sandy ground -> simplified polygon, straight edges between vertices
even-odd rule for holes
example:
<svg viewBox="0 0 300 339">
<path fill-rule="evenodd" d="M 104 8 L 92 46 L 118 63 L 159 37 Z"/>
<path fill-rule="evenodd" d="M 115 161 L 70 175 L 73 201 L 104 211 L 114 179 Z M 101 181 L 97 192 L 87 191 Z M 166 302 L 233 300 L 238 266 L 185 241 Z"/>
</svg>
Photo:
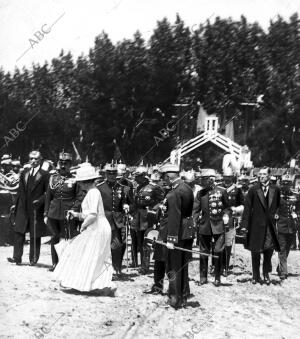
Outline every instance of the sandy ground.
<svg viewBox="0 0 300 339">
<path fill-rule="evenodd" d="M 21 267 L 7 262 L 6 257 L 12 256 L 12 247 L 0 247 L 0 270 L 1 284 L 0 307 L 0 338 L 120 338 L 124 339 L 135 338 L 294 338 L 300 338 L 300 259 L 300 251 L 291 252 L 289 262 L 289 270 L 291 274 L 287 280 L 280 284 L 279 279 L 275 273 L 271 274 L 272 282 L 271 286 L 261 285 L 252 285 L 250 281 L 251 276 L 250 255 L 241 245 L 237 245 L 235 266 L 232 274 L 227 279 L 223 278 L 221 287 L 217 288 L 212 284 L 214 278 L 210 277 L 210 283 L 200 287 L 194 283 L 199 280 L 199 268 L 196 260 L 190 264 L 190 285 L 193 296 L 189 301 L 188 308 L 175 311 L 166 305 L 167 296 L 157 296 L 142 294 L 143 290 L 151 286 L 153 278 L 153 272 L 146 276 L 139 276 L 133 268 L 128 273 L 125 280 L 117 282 L 118 289 L 116 297 L 106 297 L 94 295 L 86 295 L 62 291 L 53 279 L 53 274 L 47 270 L 50 264 L 50 245 L 43 245 L 38 267 L 28 267 L 28 246 L 26 246 Z M 273 255 L 273 273 L 277 264 L 277 255 Z"/>
</svg>

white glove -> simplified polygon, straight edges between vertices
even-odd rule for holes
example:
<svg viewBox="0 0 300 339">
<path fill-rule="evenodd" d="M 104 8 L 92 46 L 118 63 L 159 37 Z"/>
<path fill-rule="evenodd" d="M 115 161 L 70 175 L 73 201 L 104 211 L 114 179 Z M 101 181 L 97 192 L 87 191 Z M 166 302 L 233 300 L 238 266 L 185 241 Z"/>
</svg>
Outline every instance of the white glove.
<svg viewBox="0 0 300 339">
<path fill-rule="evenodd" d="M 47 226 L 48 217 L 44 217 L 44 222 Z"/>
<path fill-rule="evenodd" d="M 167 248 L 171 250 L 175 249 L 174 248 L 174 244 L 169 242 L 167 242 L 166 245 Z"/>
<path fill-rule="evenodd" d="M 229 217 L 228 214 L 224 214 L 223 217 L 223 221 L 224 225 L 227 225 L 229 221 Z"/>
</svg>

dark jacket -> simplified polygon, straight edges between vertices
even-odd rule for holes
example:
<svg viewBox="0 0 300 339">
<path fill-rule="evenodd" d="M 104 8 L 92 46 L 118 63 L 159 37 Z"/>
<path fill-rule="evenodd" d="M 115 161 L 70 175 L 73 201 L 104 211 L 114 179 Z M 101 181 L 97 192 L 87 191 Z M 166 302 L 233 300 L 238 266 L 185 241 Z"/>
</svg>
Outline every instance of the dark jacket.
<svg viewBox="0 0 300 339">
<path fill-rule="evenodd" d="M 273 241 L 274 246 L 277 251 L 280 251 L 280 248 L 277 237 L 277 232 L 275 224 L 275 214 L 278 213 L 278 209 L 280 204 L 280 191 L 278 187 L 270 184 L 267 199 L 265 197 L 260 184 L 258 184 L 250 188 L 245 200 L 245 204 L 242 219 L 242 227 L 246 229 L 247 233 L 245 247 L 251 251 L 258 252 L 263 251 L 267 232 L 267 227 L 269 227 L 269 231 Z"/>
<path fill-rule="evenodd" d="M 296 212 L 296 198 L 293 194 L 287 195 L 285 195 L 281 194 L 280 200 L 280 204 L 279 208 L 278 213 L 279 218 L 277 224 L 278 233 L 282 233 L 286 234 L 288 233 L 292 234 L 296 232 L 297 227 L 296 222 L 297 224 L 297 220 L 293 218 L 292 214 Z"/>
<path fill-rule="evenodd" d="M 34 223 L 36 227 L 36 237 L 48 236 L 50 234 L 43 220 L 44 216 L 44 208 L 45 196 L 49 179 L 49 175 L 46 171 L 39 169 L 35 176 L 31 179 L 29 177 L 30 169 L 23 171 L 20 177 L 19 187 L 16 200 L 15 211 L 15 222 L 14 229 L 15 231 L 23 234 L 29 231 L 32 238 L 34 230 Z M 36 207 L 32 206 L 34 201 L 36 201 Z M 36 213 L 33 212 L 35 208 Z"/>
<path fill-rule="evenodd" d="M 220 234 L 224 233 L 224 229 L 223 216 L 225 213 L 229 214 L 229 206 L 228 195 L 225 189 L 216 185 L 214 188 L 209 190 L 205 188 L 198 192 L 197 196 L 197 200 L 198 206 L 195 210 L 195 214 L 194 219 L 198 222 L 199 226 L 199 234 L 203 235 Z"/>
<path fill-rule="evenodd" d="M 111 226 L 112 230 L 118 228 L 122 228 L 124 225 L 124 218 L 123 205 L 128 204 L 132 208 L 133 201 L 132 192 L 131 188 L 127 186 L 122 185 L 117 182 L 112 186 L 106 181 L 105 181 L 97 185 L 97 187 L 101 194 L 105 213 L 105 215 Z"/>
<path fill-rule="evenodd" d="M 173 184 L 171 189 L 168 193 L 165 199 L 165 202 L 167 210 L 160 227 L 166 227 L 167 233 L 167 239 L 162 239 L 175 244 L 182 240 L 193 239 L 194 236 L 192 215 L 194 198 L 192 189 L 183 181 L 180 179 Z"/>
<path fill-rule="evenodd" d="M 84 196 L 79 186 L 76 182 L 75 178 L 73 178 L 71 174 L 65 177 L 57 173 L 56 173 L 50 177 L 50 179 L 46 195 L 44 215 L 50 218 L 60 220 L 64 220 L 66 217 L 66 211 L 69 210 L 79 211 Z"/>
<path fill-rule="evenodd" d="M 134 205 L 133 218 L 131 228 L 137 231 L 141 231 L 145 230 L 150 227 L 148 215 L 148 210 L 156 210 L 157 206 L 163 201 L 164 197 L 164 192 L 162 188 L 158 185 L 146 181 L 143 185 L 139 185 L 136 189 L 134 199 Z"/>
</svg>

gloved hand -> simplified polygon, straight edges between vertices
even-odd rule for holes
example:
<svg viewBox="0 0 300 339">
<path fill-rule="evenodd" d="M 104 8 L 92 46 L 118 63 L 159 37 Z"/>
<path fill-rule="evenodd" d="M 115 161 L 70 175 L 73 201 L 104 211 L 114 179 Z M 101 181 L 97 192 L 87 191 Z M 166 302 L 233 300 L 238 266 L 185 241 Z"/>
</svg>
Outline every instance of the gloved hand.
<svg viewBox="0 0 300 339">
<path fill-rule="evenodd" d="M 37 207 L 39 205 L 39 201 L 38 200 L 34 200 L 33 203 L 33 207 Z"/>
<path fill-rule="evenodd" d="M 166 245 L 167 248 L 171 250 L 175 249 L 174 248 L 174 244 L 169 242 L 167 242 Z"/>
</svg>

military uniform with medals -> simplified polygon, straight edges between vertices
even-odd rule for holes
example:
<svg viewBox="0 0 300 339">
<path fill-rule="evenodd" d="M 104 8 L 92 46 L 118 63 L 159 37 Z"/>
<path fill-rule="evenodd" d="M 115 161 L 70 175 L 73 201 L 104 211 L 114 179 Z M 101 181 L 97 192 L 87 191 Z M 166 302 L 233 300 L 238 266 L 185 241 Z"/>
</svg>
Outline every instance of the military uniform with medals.
<svg viewBox="0 0 300 339">
<path fill-rule="evenodd" d="M 222 255 L 225 243 L 225 230 L 223 216 L 229 212 L 228 207 L 229 207 L 228 196 L 226 189 L 218 186 L 217 187 L 214 183 L 198 192 L 197 197 L 197 208 L 195 212 L 198 225 L 200 251 L 209 254 L 212 246 L 212 241 L 213 239 L 215 244 L 213 253 L 219 257 L 215 261 L 215 283 L 217 286 L 220 282 Z M 200 284 L 207 283 L 208 263 L 208 256 L 200 256 Z M 207 170 L 206 174 L 201 176 L 215 177 L 215 172 L 212 170 Z"/>
<path fill-rule="evenodd" d="M 52 235 L 51 244 L 51 255 L 54 268 L 58 262 L 58 257 L 54 245 L 58 243 L 61 238 L 71 239 L 79 233 L 76 229 L 76 223 L 74 220 L 67 222 L 66 215 L 67 211 L 70 210 L 79 211 L 83 197 L 83 193 L 72 174 L 68 172 L 66 175 L 62 175 L 58 172 L 54 172 L 50 178 L 45 201 L 45 205 L 44 216 L 47 217 L 47 225 L 51 231 Z M 67 153 L 61 153 L 59 159 L 63 161 L 71 161 L 72 157 Z"/>
<path fill-rule="evenodd" d="M 133 218 L 131 226 L 132 246 L 133 255 L 134 263 L 137 264 L 137 253 L 140 252 L 141 256 L 141 269 L 140 273 L 147 273 L 149 269 L 150 261 L 151 250 L 149 246 L 144 242 L 145 232 L 148 229 L 153 226 L 153 222 L 151 220 L 151 211 L 155 211 L 164 198 L 164 192 L 160 186 L 150 182 L 146 177 L 144 182 L 136 187 L 134 198 L 134 209 Z"/>
<path fill-rule="evenodd" d="M 97 185 L 97 187 L 101 194 L 105 213 L 105 215 L 110 224 L 112 232 L 111 245 L 112 260 L 112 264 L 114 269 L 117 273 L 121 273 L 122 263 L 126 247 L 125 240 L 123 233 L 125 232 L 124 221 L 124 203 L 132 207 L 133 200 L 131 191 L 130 187 L 123 185 L 116 181 L 112 182 L 106 180 L 101 183 Z M 113 166 L 107 166 L 106 173 L 111 173 L 117 175 L 117 168 Z"/>
<path fill-rule="evenodd" d="M 280 252 L 278 252 L 279 263 L 277 269 L 277 271 L 281 279 L 286 279 L 288 275 L 287 264 L 287 260 L 293 241 L 296 232 L 297 226 L 297 215 L 296 210 L 297 196 L 291 191 L 293 176 L 289 175 L 282 175 L 282 181 L 281 188 L 280 203 L 278 211 L 278 215 L 279 217 L 277 221 L 278 240 L 280 247 Z"/>
</svg>

